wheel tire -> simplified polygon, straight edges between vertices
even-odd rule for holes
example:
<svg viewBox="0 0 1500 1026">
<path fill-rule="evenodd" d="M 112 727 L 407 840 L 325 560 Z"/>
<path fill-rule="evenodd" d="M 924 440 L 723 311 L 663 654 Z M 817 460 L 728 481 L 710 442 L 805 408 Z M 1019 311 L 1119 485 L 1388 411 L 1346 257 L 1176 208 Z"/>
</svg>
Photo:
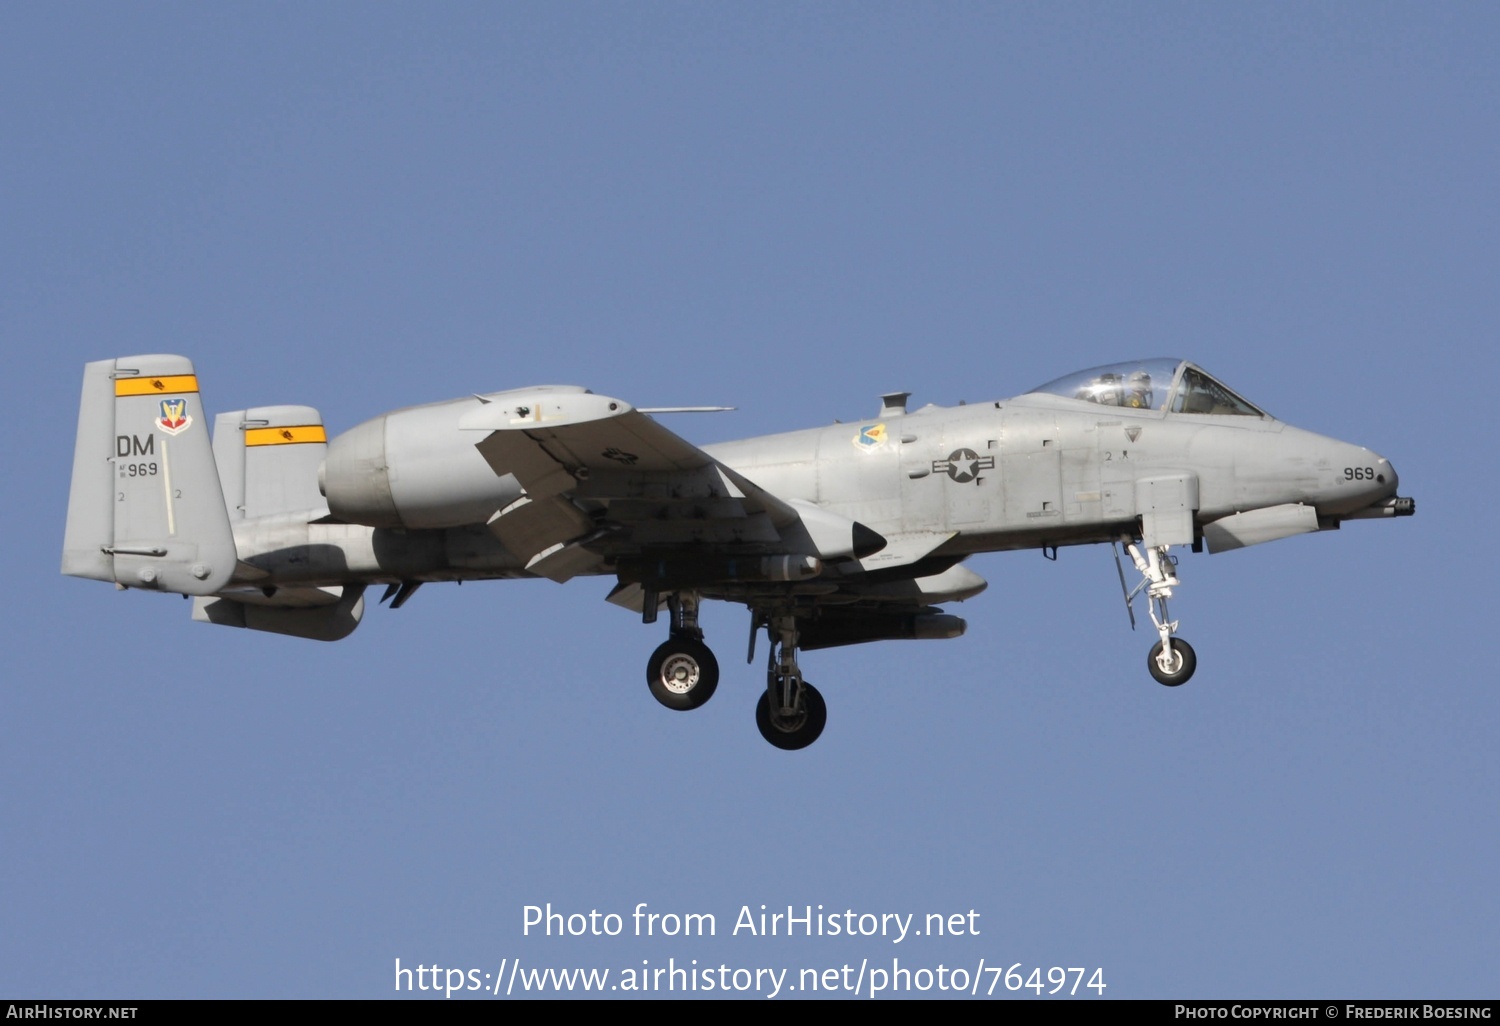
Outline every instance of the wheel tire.
<svg viewBox="0 0 1500 1026">
<path fill-rule="evenodd" d="M 769 692 L 763 691 L 756 708 L 756 723 L 763 737 L 772 745 L 783 750 L 797 750 L 807 747 L 817 740 L 826 725 L 827 715 L 826 705 L 820 693 L 804 680 L 803 685 L 803 712 L 789 721 L 782 721 L 772 715 Z"/>
<path fill-rule="evenodd" d="M 1148 656 L 1148 669 L 1155 680 L 1168 687 L 1175 687 L 1186 683 L 1193 675 L 1196 669 L 1196 656 L 1192 647 L 1184 641 L 1174 638 L 1172 642 L 1172 650 L 1177 659 L 1177 668 L 1171 672 L 1164 671 L 1159 664 L 1158 659 L 1163 650 L 1163 644 L 1159 641 L 1153 646 Z"/>
<path fill-rule="evenodd" d="M 648 661 L 647 680 L 652 695 L 664 706 L 679 712 L 699 708 L 712 697 L 719 681 L 719 668 L 715 657 L 709 648 L 701 642 L 688 638 L 672 638 L 657 648 Z"/>
</svg>

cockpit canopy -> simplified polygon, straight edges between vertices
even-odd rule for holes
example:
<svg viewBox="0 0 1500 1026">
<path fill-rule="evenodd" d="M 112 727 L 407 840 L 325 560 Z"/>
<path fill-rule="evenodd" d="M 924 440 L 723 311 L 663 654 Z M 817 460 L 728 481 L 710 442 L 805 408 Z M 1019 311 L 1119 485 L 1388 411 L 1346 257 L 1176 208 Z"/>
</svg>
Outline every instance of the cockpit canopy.
<svg viewBox="0 0 1500 1026">
<path fill-rule="evenodd" d="M 1097 367 L 1065 376 L 1030 390 L 1028 394 L 1048 394 L 1112 407 L 1162 411 L 1174 413 L 1267 417 L 1266 413 L 1242 398 L 1200 368 L 1186 361 L 1170 358 L 1158 358 Z"/>
</svg>

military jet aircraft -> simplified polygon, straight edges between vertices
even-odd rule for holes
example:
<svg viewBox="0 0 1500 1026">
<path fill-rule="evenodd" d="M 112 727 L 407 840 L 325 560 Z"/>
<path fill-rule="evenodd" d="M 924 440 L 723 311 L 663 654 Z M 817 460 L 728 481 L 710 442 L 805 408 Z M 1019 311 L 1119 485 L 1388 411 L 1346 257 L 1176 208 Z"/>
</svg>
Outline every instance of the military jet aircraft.
<svg viewBox="0 0 1500 1026">
<path fill-rule="evenodd" d="M 750 612 L 750 659 L 762 628 L 769 640 L 767 683 L 755 713 L 760 732 L 776 748 L 799 750 L 815 741 L 827 723 L 824 699 L 801 675 L 799 652 L 880 640 L 958 637 L 966 623 L 938 606 L 978 595 L 987 583 L 961 563 L 976 552 L 1112 543 L 1128 610 L 1143 592 L 1157 637 L 1146 667 L 1162 685 L 1179 686 L 1193 675 L 1197 659 L 1166 607 L 1179 583 L 1172 546 L 1219 552 L 1370 519 L 1413 514 L 1389 461 L 1370 450 L 1298 429 L 1274 418 L 1190 362 L 1154 358 L 1082 371 L 999 402 L 907 410 L 908 393 L 887 394 L 870 419 L 700 448 L 662 426 L 656 415 L 693 408 L 645 409 L 574 386 L 549 386 L 487 393 L 385 413 L 328 441 L 319 412 L 304 406 L 272 406 L 218 414 L 211 441 L 193 364 L 184 356 L 144 355 L 89 363 L 85 366 L 62 571 L 128 588 L 192 595 L 195 620 L 322 640 L 345 638 L 362 620 L 367 585 L 382 584 L 393 609 L 428 582 L 596 575 L 618 579 L 608 599 L 654 624 L 665 611 L 669 636 L 646 661 L 649 690 L 669 710 L 694 710 L 713 696 L 720 669 L 699 628 L 699 604 L 711 598 L 744 604 Z M 1128 589 L 1120 548 L 1141 578 Z"/>
</svg>

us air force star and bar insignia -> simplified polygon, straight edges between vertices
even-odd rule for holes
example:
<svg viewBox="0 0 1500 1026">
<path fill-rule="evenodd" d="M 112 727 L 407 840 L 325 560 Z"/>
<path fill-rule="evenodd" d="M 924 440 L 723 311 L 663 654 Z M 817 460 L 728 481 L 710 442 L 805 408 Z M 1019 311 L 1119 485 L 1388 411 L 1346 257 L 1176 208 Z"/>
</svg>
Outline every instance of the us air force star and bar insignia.
<svg viewBox="0 0 1500 1026">
<path fill-rule="evenodd" d="M 192 417 L 186 413 L 187 400 L 182 398 L 161 400 L 159 405 L 160 415 L 156 421 L 157 428 L 168 435 L 175 436 L 189 428 L 192 423 Z"/>
<path fill-rule="evenodd" d="M 873 425 L 862 427 L 853 440 L 856 446 L 865 450 L 872 450 L 881 446 L 888 440 L 885 423 L 878 423 Z"/>
<path fill-rule="evenodd" d="M 966 483 L 977 480 L 980 471 L 994 468 L 994 457 L 990 456 L 980 457 L 972 450 L 965 448 L 956 450 L 946 459 L 934 460 L 932 464 L 933 473 L 946 473 L 955 483 Z"/>
</svg>

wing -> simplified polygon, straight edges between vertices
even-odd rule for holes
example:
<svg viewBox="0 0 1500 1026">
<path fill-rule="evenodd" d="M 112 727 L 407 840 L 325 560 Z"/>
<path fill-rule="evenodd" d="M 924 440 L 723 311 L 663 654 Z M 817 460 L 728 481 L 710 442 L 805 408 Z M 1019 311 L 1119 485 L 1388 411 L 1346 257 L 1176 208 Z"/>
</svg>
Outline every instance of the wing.
<svg viewBox="0 0 1500 1026">
<path fill-rule="evenodd" d="M 491 516 L 488 526 L 508 549 L 524 559 L 530 572 L 559 581 L 621 561 L 655 560 L 667 573 L 707 579 L 719 576 L 725 559 L 794 557 L 780 564 L 746 563 L 747 572 L 814 576 L 824 560 L 853 559 L 879 551 L 885 540 L 865 526 L 810 504 L 781 500 L 621 400 L 581 392 L 506 393 L 464 414 L 459 428 L 481 434 L 475 446 L 497 475 L 513 475 L 523 490 L 521 497 Z"/>
</svg>

